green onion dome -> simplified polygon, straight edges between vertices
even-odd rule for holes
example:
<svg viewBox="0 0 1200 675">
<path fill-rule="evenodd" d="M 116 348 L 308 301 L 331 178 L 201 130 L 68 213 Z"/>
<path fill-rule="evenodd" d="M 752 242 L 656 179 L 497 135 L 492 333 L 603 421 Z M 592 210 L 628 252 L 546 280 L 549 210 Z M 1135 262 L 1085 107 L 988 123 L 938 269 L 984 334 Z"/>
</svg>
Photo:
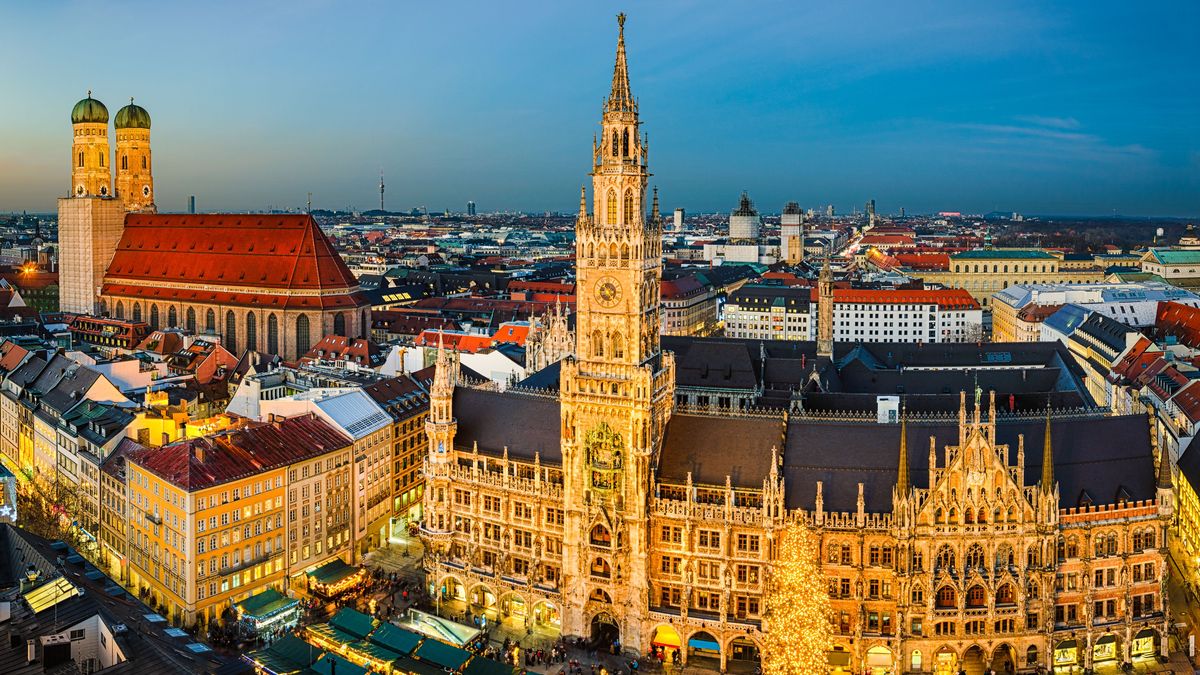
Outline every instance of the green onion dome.
<svg viewBox="0 0 1200 675">
<path fill-rule="evenodd" d="M 133 128 L 150 129 L 151 125 L 151 119 L 147 111 L 143 108 L 133 103 L 131 98 L 131 103 L 120 109 L 115 116 L 115 128 L 120 129 Z"/>
<path fill-rule="evenodd" d="M 72 124 L 90 123 L 107 123 L 109 119 L 108 111 L 104 104 L 97 100 L 91 97 L 91 93 L 89 90 L 87 98 L 80 100 L 74 107 L 71 114 Z"/>
</svg>

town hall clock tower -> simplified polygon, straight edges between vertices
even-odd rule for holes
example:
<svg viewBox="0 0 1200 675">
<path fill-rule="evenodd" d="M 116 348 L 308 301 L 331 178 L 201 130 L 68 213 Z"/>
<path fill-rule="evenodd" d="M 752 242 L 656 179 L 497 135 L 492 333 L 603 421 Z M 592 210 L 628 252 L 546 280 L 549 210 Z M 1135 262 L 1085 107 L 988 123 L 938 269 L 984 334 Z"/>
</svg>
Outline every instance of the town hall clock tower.
<svg viewBox="0 0 1200 675">
<path fill-rule="evenodd" d="M 619 35 L 610 95 L 604 103 L 600 137 L 593 142 L 592 205 L 588 211 L 586 189 L 582 190 L 576 231 L 577 305 L 575 354 L 562 362 L 560 383 L 565 512 L 563 551 L 563 634 L 619 638 L 624 648 L 641 650 L 649 595 L 648 490 L 673 399 L 674 360 L 660 349 L 661 220 L 655 200 L 652 214 L 647 218 L 645 198 L 649 176 L 646 139 L 639 134 L 638 106 L 630 91 L 623 32 L 624 14 L 618 16 Z"/>
</svg>

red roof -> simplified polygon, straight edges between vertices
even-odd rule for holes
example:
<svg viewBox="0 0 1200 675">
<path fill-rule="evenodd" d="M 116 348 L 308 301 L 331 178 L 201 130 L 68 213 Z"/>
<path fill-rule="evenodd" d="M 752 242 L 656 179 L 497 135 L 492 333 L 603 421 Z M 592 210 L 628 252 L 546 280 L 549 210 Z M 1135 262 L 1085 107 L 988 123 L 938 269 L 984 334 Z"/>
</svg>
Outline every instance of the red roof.
<svg viewBox="0 0 1200 675">
<path fill-rule="evenodd" d="M 239 429 L 225 431 L 214 435 L 173 443 L 162 447 L 136 450 L 129 455 L 128 461 L 142 467 L 174 485 L 188 491 L 196 491 L 247 477 L 352 445 L 352 440 L 320 418 L 310 415 L 302 415 L 271 423 L 255 423 Z"/>
<path fill-rule="evenodd" d="M 493 345 L 492 337 L 488 336 L 446 331 L 426 330 L 415 338 L 414 343 L 418 346 L 435 347 L 440 344 L 446 349 L 462 352 L 473 353 L 489 348 Z"/>
<path fill-rule="evenodd" d="M 382 365 L 386 357 L 380 346 L 374 342 L 361 338 L 350 338 L 329 333 L 320 340 L 300 359 L 301 364 L 318 360 L 343 361 L 350 361 L 360 365 L 373 368 Z"/>
<path fill-rule="evenodd" d="M 915 270 L 949 270 L 949 254 L 943 253 L 926 253 L 922 254 L 906 253 L 897 253 L 894 257 L 902 266 Z"/>
<path fill-rule="evenodd" d="M 309 215 L 267 215 L 243 214 L 186 215 L 131 214 L 126 216 L 123 234 L 105 276 L 103 294 L 225 304 L 268 305 L 282 307 L 324 307 L 357 306 L 366 304 L 365 296 L 359 293 L 358 282 L 315 222 Z M 288 291 L 344 291 L 323 297 L 287 296 Z M 180 288 L 175 284 L 229 288 L 246 290 L 211 291 Z"/>
<path fill-rule="evenodd" d="M 523 346 L 531 329 L 529 323 L 518 323 L 506 322 L 501 325 L 492 337 L 493 342 L 501 343 L 510 343 Z"/>
<path fill-rule="evenodd" d="M 1200 309 L 1187 305 L 1174 302 L 1158 302 L 1155 325 L 1157 331 L 1162 335 L 1174 336 L 1181 343 L 1192 348 L 1200 347 Z"/>
<path fill-rule="evenodd" d="M 30 351 L 11 341 L 6 340 L 3 344 L 0 344 L 0 372 L 8 373 L 18 367 Z"/>
</svg>

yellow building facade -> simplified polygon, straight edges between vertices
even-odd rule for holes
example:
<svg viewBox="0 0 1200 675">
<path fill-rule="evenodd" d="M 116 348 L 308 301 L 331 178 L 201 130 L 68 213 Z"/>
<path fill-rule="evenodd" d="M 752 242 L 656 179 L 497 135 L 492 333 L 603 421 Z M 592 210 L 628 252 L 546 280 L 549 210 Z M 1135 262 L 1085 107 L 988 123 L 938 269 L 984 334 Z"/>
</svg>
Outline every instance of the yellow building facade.
<svg viewBox="0 0 1200 675">
<path fill-rule="evenodd" d="M 991 308 L 991 295 L 1012 285 L 1027 284 L 1077 284 L 1102 282 L 1105 275 L 1104 268 L 1095 265 L 1081 266 L 1064 266 L 1060 254 L 1039 249 L 987 249 L 951 254 L 947 270 L 923 270 L 911 273 L 929 283 L 936 283 L 947 287 L 967 290 L 986 310 Z"/>
</svg>

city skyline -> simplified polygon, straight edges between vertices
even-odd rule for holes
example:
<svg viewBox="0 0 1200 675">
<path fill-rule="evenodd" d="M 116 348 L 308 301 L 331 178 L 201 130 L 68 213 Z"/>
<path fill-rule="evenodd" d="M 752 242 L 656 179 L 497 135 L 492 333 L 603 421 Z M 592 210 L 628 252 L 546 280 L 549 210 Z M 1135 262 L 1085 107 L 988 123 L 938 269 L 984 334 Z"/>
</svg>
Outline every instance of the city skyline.
<svg viewBox="0 0 1200 675">
<path fill-rule="evenodd" d="M 749 16 L 714 5 L 670 4 L 631 8 L 629 61 L 643 111 L 653 111 L 647 131 L 665 211 L 680 205 L 690 212 L 730 211 L 745 188 L 764 212 L 777 212 L 788 199 L 815 209 L 832 202 L 843 212 L 875 197 L 881 212 L 1013 210 L 1028 213 L 1193 216 L 1200 211 L 1200 124 L 1195 117 L 1195 47 L 1182 32 L 1197 19 L 1195 6 L 1179 2 L 1150 15 L 1116 4 L 962 8 L 954 6 L 813 8 L 765 5 Z M 379 168 L 387 175 L 388 210 L 461 210 L 473 199 L 481 210 L 571 211 L 581 166 L 579 145 L 605 94 L 594 86 L 611 69 L 608 27 L 619 3 L 582 8 L 530 4 L 515 12 L 479 4 L 458 12 L 442 8 L 357 5 L 348 9 L 316 2 L 296 6 L 262 4 L 194 17 L 184 10 L 131 3 L 82 23 L 69 17 L 76 5 L 9 9 L 27 29 L 0 50 L 12 62 L 36 50 L 40 59 L 17 73 L 12 88 L 26 102 L 0 111 L 0 123 L 26 131 L 13 135 L 0 159 L 0 211 L 50 212 L 69 184 L 61 159 L 68 151 L 68 111 L 89 88 L 114 113 L 132 95 L 153 117 L 158 201 L 163 211 L 183 211 L 194 193 L 202 211 L 303 207 L 309 191 L 315 208 L 377 208 Z M 48 49 L 34 38 L 52 33 L 68 43 L 131 31 L 139 38 L 135 58 L 116 58 L 87 74 L 69 50 Z"/>
</svg>

